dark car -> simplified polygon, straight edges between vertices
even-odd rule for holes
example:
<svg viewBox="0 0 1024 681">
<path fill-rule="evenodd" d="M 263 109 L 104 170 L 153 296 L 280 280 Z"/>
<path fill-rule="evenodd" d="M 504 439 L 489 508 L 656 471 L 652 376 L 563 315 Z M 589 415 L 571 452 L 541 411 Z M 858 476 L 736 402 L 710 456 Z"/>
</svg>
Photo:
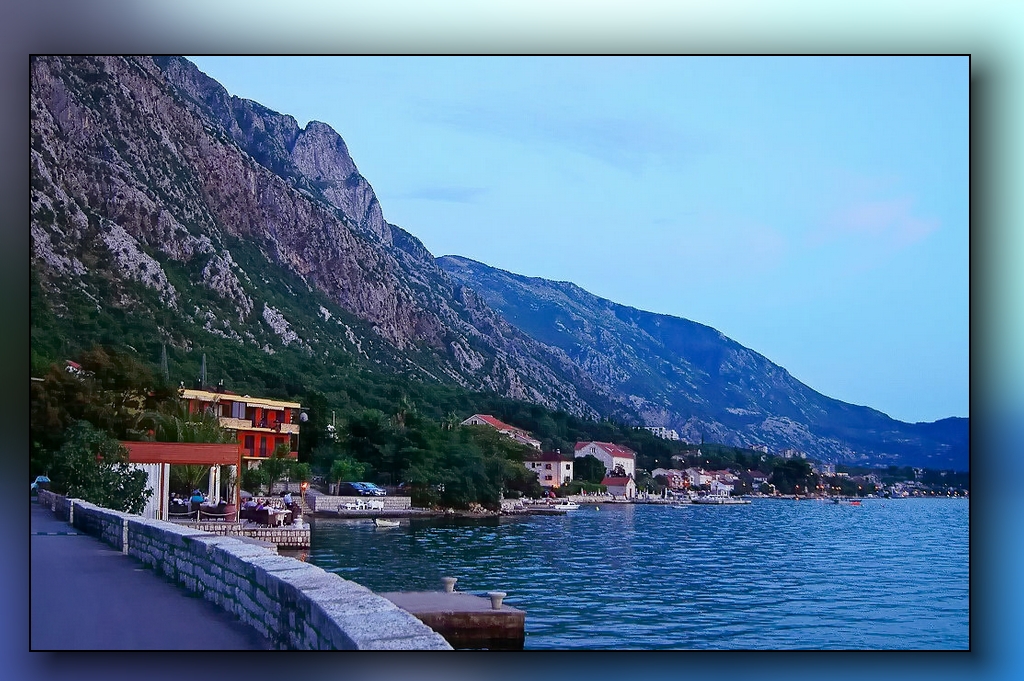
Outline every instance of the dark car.
<svg viewBox="0 0 1024 681">
<path fill-rule="evenodd" d="M 353 483 L 365 489 L 371 494 L 375 496 L 383 496 L 387 494 L 386 490 L 383 489 L 373 483 L 365 482 L 359 483 Z"/>
<path fill-rule="evenodd" d="M 365 488 L 361 487 L 359 483 L 345 482 L 338 483 L 337 496 L 374 496 L 371 492 Z"/>
</svg>

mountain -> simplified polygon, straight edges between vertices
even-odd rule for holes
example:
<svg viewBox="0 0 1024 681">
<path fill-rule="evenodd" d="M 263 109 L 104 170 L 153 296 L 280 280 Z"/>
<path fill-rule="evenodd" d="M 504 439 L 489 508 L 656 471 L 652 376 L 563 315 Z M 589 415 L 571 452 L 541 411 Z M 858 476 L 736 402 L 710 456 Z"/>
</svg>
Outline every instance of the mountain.
<svg viewBox="0 0 1024 681">
<path fill-rule="evenodd" d="M 40 360 L 66 357 L 68 337 L 83 345 L 99 342 L 127 345 L 154 361 L 165 344 L 173 361 L 193 361 L 196 348 L 219 347 L 228 388 L 256 366 L 266 378 L 281 372 L 259 362 L 274 355 L 303 358 L 327 379 L 347 363 L 413 381 L 444 383 L 498 394 L 589 417 L 612 416 L 627 422 L 672 425 L 692 439 L 799 448 L 814 456 L 844 461 L 966 468 L 966 420 L 911 425 L 818 395 L 764 358 L 704 326 L 605 302 L 573 286 L 519 277 L 461 259 L 435 259 L 414 236 L 387 221 L 370 184 L 359 172 L 342 138 L 328 125 L 314 121 L 301 128 L 293 118 L 234 96 L 181 57 L 46 57 L 31 59 L 30 191 L 32 348 Z M 303 388 L 278 377 L 277 390 L 294 395 Z"/>
<path fill-rule="evenodd" d="M 766 444 L 774 451 L 791 447 L 833 462 L 869 464 L 887 463 L 963 469 L 968 467 L 968 420 L 953 418 L 933 423 L 911 424 L 899 422 L 872 408 L 851 405 L 822 395 L 795 379 L 783 368 L 707 326 L 685 319 L 646 312 L 602 299 L 573 284 L 517 275 L 461 257 L 443 256 L 437 262 L 455 280 L 472 289 L 520 330 L 548 346 L 559 348 L 605 392 L 620 396 L 639 412 L 645 424 L 674 428 L 688 442 L 711 441 L 743 446 Z"/>
<path fill-rule="evenodd" d="M 293 118 L 231 95 L 186 59 L 169 57 L 37 57 L 31 62 L 31 227 L 34 318 L 78 319 L 83 333 L 97 322 L 156 320 L 156 333 L 174 348 L 190 348 L 197 328 L 265 354 L 292 348 L 318 357 L 337 349 L 413 379 L 448 382 L 590 416 L 615 410 L 614 402 L 558 351 L 544 346 L 513 327 L 470 290 L 448 279 L 416 237 L 385 221 L 371 186 L 359 173 L 341 137 L 326 124 L 314 121 L 301 129 Z"/>
</svg>

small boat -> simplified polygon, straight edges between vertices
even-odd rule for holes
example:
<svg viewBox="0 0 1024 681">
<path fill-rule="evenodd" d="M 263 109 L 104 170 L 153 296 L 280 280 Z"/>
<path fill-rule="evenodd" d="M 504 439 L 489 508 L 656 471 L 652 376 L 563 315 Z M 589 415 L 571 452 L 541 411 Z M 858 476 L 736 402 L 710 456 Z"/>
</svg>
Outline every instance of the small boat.
<svg viewBox="0 0 1024 681">
<path fill-rule="evenodd" d="M 574 502 L 568 501 L 563 501 L 550 506 L 556 510 L 562 510 L 566 511 L 573 510 L 578 510 L 580 507 L 580 505 Z"/>
<path fill-rule="evenodd" d="M 396 520 L 390 520 L 378 518 L 373 518 L 372 520 L 373 524 L 377 527 L 397 527 L 401 524 Z"/>
</svg>

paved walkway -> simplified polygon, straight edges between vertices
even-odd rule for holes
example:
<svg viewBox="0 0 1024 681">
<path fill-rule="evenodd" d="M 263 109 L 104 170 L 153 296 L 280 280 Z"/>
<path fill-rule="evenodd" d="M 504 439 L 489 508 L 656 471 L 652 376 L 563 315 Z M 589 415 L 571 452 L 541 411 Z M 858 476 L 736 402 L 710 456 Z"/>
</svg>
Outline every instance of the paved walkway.
<svg viewBox="0 0 1024 681">
<path fill-rule="evenodd" d="M 33 500 L 31 506 L 30 620 L 30 649 L 34 651 L 67 650 L 247 650 L 270 649 L 270 643 L 256 631 L 233 616 L 172 582 L 91 536 L 82 534 Z"/>
</svg>

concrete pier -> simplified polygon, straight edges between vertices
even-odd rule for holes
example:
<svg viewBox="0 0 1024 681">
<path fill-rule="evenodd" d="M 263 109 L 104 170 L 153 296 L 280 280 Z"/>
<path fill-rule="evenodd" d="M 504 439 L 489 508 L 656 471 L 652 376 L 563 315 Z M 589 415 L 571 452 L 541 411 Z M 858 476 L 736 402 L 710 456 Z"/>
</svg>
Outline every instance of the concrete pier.
<svg viewBox="0 0 1024 681">
<path fill-rule="evenodd" d="M 389 592 L 378 594 L 410 613 L 439 634 L 455 649 L 523 650 L 525 636 L 525 611 L 503 604 L 497 609 L 492 608 L 491 599 L 458 592 Z"/>
</svg>

